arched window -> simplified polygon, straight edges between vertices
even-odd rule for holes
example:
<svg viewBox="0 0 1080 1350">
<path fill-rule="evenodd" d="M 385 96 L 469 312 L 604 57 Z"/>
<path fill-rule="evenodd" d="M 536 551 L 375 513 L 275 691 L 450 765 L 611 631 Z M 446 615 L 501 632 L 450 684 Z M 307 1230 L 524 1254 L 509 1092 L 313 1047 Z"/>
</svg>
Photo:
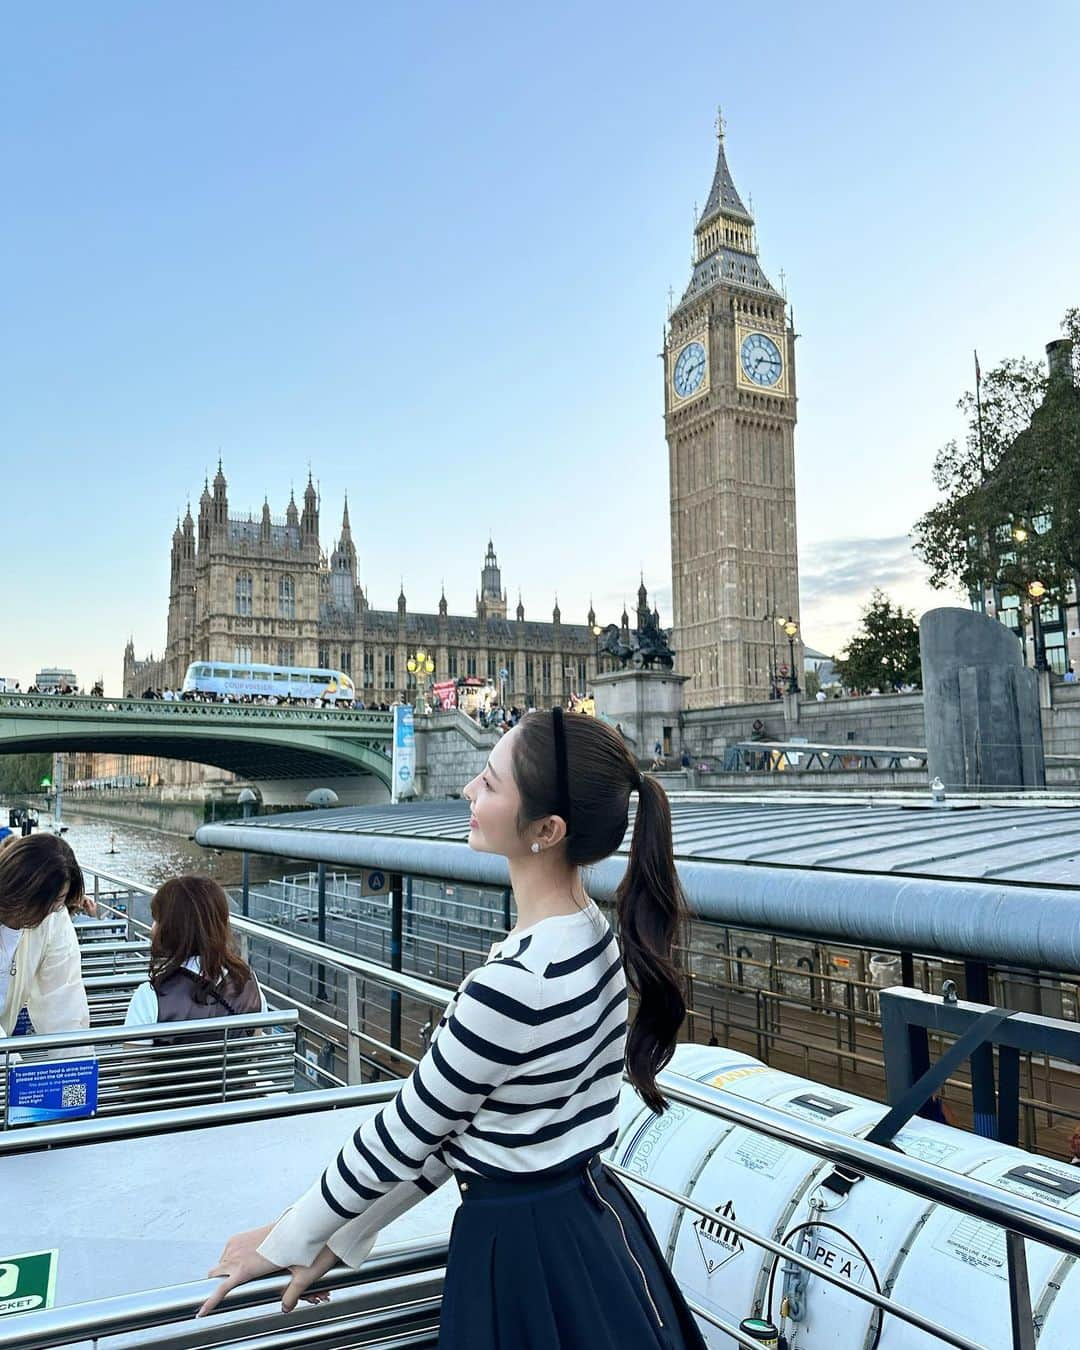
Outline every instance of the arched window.
<svg viewBox="0 0 1080 1350">
<path fill-rule="evenodd" d="M 235 590 L 235 611 L 237 616 L 246 617 L 252 616 L 253 610 L 253 577 L 248 573 L 242 573 L 237 575 Z"/>
<path fill-rule="evenodd" d="M 287 575 L 281 577 L 279 581 L 278 618 L 289 619 L 295 618 L 295 601 L 294 582 L 291 576 Z"/>
</svg>

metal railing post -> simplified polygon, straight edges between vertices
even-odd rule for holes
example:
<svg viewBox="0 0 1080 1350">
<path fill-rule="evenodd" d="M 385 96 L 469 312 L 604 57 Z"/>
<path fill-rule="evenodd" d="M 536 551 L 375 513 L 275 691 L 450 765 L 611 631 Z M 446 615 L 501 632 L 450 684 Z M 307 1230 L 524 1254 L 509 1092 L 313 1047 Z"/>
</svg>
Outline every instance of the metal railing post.
<svg viewBox="0 0 1080 1350">
<path fill-rule="evenodd" d="M 402 915 L 404 899 L 404 880 L 401 874 L 394 873 L 391 883 L 391 923 L 390 946 L 390 969 L 400 973 L 402 969 Z M 396 1050 L 401 1049 L 401 993 L 392 989 L 390 997 L 390 1044 Z"/>
<path fill-rule="evenodd" d="M 325 943 L 326 939 L 326 866 L 325 862 L 319 862 L 317 869 L 317 936 L 320 943 Z M 326 986 L 326 968 L 324 963 L 320 962 L 318 966 L 318 978 L 317 997 L 323 1002 L 328 1002 L 328 997 Z"/>
<path fill-rule="evenodd" d="M 361 1024 L 359 997 L 359 977 L 353 973 L 349 973 L 346 978 L 347 1018 L 347 1064 L 346 1073 L 348 1084 L 355 1084 L 362 1081 L 362 1074 L 359 1035 Z"/>
<path fill-rule="evenodd" d="M 1036 1342 L 1032 1310 L 1025 1241 L 1021 1235 L 1007 1229 L 1005 1234 L 1007 1259 L 1011 1326 L 1011 1343 L 1014 1350 L 1035 1350 Z"/>
<path fill-rule="evenodd" d="M 973 1124 L 976 1133 L 989 1138 L 997 1138 L 997 1111 L 994 1068 L 993 1046 L 988 1044 L 977 1047 L 970 1058 Z M 982 961 L 966 961 L 965 968 L 966 997 L 968 1001 L 986 1005 L 990 1003 L 989 967 Z"/>
</svg>

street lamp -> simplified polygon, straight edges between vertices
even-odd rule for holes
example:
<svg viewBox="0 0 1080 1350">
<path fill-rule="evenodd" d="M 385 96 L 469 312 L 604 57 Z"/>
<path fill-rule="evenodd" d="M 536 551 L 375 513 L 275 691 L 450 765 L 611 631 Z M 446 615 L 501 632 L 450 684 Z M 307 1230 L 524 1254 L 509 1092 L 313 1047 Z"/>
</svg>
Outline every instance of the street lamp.
<svg viewBox="0 0 1080 1350">
<path fill-rule="evenodd" d="M 424 698 L 425 676 L 430 676 L 435 668 L 433 660 L 423 649 L 418 649 L 414 656 L 410 657 L 406 664 L 407 671 L 416 677 L 417 689 L 417 694 L 414 704 L 414 711 L 416 715 L 422 715 L 424 711 Z"/>
<path fill-rule="evenodd" d="M 594 638 L 594 657 L 596 668 L 596 675 L 601 674 L 601 657 L 599 645 L 599 639 L 605 630 L 600 625 L 594 624 L 591 629 L 592 634 Z"/>
<path fill-rule="evenodd" d="M 1040 614 L 1040 606 L 1047 593 L 1047 587 L 1039 580 L 1035 579 L 1028 583 L 1027 590 L 1031 605 L 1033 631 L 1034 663 L 1036 671 L 1042 672 L 1047 669 L 1045 645 Z"/>
<path fill-rule="evenodd" d="M 798 623 L 789 615 L 783 625 L 783 630 L 788 637 L 789 645 L 789 678 L 788 693 L 800 693 L 800 688 L 796 673 L 794 650 L 794 640 L 798 633 Z"/>
</svg>

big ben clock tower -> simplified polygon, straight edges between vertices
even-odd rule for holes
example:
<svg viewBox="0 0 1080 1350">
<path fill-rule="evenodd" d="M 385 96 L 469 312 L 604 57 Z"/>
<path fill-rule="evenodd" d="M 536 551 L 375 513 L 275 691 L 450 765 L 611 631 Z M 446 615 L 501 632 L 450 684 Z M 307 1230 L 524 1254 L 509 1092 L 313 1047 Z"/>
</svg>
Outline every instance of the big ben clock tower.
<svg viewBox="0 0 1080 1350">
<path fill-rule="evenodd" d="M 737 192 L 726 160 L 723 121 L 718 118 L 717 164 L 709 196 L 694 232 L 694 263 L 689 285 L 668 319 L 664 356 L 666 436 L 669 450 L 674 646 L 680 672 L 691 677 L 686 689 L 686 706 L 700 708 L 767 698 L 789 658 L 788 640 L 780 626 L 789 616 L 799 621 L 794 452 L 796 409 L 793 330 L 788 321 L 786 303 L 763 274 L 758 261 L 753 218 Z M 796 661 L 801 667 L 801 642 L 796 639 Z"/>
</svg>

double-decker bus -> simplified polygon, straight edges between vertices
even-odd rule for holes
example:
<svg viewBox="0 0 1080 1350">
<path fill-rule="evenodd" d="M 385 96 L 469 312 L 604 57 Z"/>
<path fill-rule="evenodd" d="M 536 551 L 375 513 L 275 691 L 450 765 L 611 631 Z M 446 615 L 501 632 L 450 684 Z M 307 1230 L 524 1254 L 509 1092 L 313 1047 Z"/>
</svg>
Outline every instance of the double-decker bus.
<svg viewBox="0 0 1080 1350">
<path fill-rule="evenodd" d="M 351 703 L 356 696 L 352 679 L 341 671 L 312 667 L 274 666 L 247 662 L 199 661 L 189 665 L 182 686 L 182 691 L 220 696 L 274 696 L 279 699 L 326 700 Z"/>
</svg>

